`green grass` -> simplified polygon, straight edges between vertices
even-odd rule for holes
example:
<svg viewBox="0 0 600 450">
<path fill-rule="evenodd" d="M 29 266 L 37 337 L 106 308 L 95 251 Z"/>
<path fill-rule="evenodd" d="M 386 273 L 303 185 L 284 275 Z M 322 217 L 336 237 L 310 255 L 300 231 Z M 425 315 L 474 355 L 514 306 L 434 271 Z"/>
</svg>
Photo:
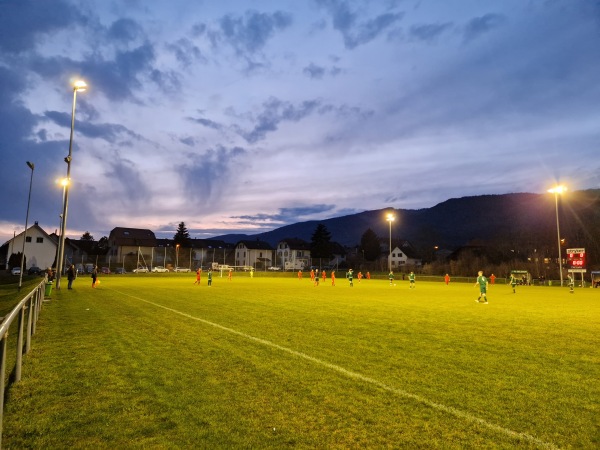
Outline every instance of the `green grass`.
<svg viewBox="0 0 600 450">
<path fill-rule="evenodd" d="M 294 274 L 274 278 L 235 273 L 232 283 L 216 275 L 211 288 L 193 285 L 195 274 L 167 274 L 102 277 L 99 289 L 90 289 L 88 277 L 76 280 L 74 290 L 54 293 L 52 302 L 44 305 L 31 353 L 26 356 L 22 381 L 12 386 L 5 411 L 3 442 L 5 448 L 546 448 L 597 448 L 600 444 L 600 356 L 600 289 L 579 289 L 571 296 L 566 288 L 518 287 L 515 295 L 506 284 L 490 288 L 488 305 L 474 303 L 478 290 L 471 284 L 417 282 L 417 288 L 409 291 L 407 280 L 392 287 L 383 280 L 361 281 L 352 288 L 340 277 L 334 289 L 328 279 L 315 289 L 308 280 L 298 281 Z"/>
</svg>

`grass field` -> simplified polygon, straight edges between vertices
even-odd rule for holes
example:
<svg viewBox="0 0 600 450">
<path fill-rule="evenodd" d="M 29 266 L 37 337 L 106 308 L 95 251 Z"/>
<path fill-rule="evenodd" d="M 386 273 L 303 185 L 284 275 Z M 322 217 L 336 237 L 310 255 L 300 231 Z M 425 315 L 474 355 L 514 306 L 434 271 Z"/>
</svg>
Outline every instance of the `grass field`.
<svg viewBox="0 0 600 450">
<path fill-rule="evenodd" d="M 4 448 L 565 448 L 600 448 L 600 289 L 578 289 L 572 296 L 565 287 L 518 287 L 515 295 L 507 285 L 491 286 L 488 305 L 474 303 L 479 291 L 471 284 L 421 282 L 411 291 L 406 280 L 389 287 L 388 281 L 364 280 L 352 287 L 341 277 L 334 289 L 328 279 L 315 289 L 308 279 L 259 277 L 236 273 L 231 282 L 215 276 L 212 287 L 194 285 L 195 274 L 167 274 L 102 277 L 99 289 L 91 289 L 89 277 L 76 280 L 73 291 L 54 292 L 52 301 L 44 305 L 31 353 L 26 356 L 22 381 L 12 386 L 6 406 L 3 440 Z"/>
</svg>

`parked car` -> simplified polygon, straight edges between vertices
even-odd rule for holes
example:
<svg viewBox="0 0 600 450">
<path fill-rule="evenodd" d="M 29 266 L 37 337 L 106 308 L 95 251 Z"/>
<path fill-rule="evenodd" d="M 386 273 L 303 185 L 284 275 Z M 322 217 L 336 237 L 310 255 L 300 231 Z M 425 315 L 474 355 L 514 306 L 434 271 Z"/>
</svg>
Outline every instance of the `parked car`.
<svg viewBox="0 0 600 450">
<path fill-rule="evenodd" d="M 149 269 L 145 266 L 140 266 L 132 271 L 134 272 L 132 273 L 148 273 L 149 271 Z"/>
<path fill-rule="evenodd" d="M 110 267 L 102 267 L 101 269 L 101 273 L 104 274 L 111 274 L 111 272 L 109 268 Z"/>
<path fill-rule="evenodd" d="M 31 266 L 28 270 L 28 274 L 31 275 L 39 275 L 43 272 L 42 271 L 39 267 L 35 266 Z"/>
<path fill-rule="evenodd" d="M 116 274 L 123 274 L 127 273 L 125 269 L 121 267 L 120 268 L 116 268 L 114 272 Z"/>
<path fill-rule="evenodd" d="M 175 267 L 174 270 L 174 272 L 190 272 L 190 269 L 186 267 Z"/>
<path fill-rule="evenodd" d="M 11 270 L 11 274 L 14 275 L 19 275 L 21 274 L 21 270 L 20 267 L 13 267 Z"/>
<path fill-rule="evenodd" d="M 153 273 L 165 273 L 169 272 L 169 270 L 163 266 L 155 266 L 152 270 Z"/>
<path fill-rule="evenodd" d="M 267 270 L 272 271 L 277 271 L 281 270 L 281 268 L 276 266 L 271 266 L 270 268 L 269 266 Z"/>
</svg>

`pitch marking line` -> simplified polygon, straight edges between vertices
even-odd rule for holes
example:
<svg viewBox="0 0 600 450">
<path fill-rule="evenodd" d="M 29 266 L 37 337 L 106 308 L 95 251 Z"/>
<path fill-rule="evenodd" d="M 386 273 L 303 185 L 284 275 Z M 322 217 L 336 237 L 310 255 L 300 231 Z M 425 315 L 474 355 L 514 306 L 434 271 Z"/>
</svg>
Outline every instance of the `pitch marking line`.
<svg viewBox="0 0 600 450">
<path fill-rule="evenodd" d="M 390 386 L 380 381 L 346 369 L 342 367 L 319 359 L 298 351 L 282 346 L 270 341 L 250 335 L 222 325 L 200 318 L 191 315 L 123 292 L 115 291 L 121 294 L 179 315 L 205 324 L 224 331 L 301 358 L 338 372 L 350 378 L 373 385 L 381 389 L 415 401 L 430 407 L 473 423 L 476 423 L 494 431 L 512 438 L 525 441 L 545 449 L 559 450 L 557 446 L 526 433 L 517 432 L 495 424 L 453 407 L 444 405 L 401 389 Z"/>
</svg>

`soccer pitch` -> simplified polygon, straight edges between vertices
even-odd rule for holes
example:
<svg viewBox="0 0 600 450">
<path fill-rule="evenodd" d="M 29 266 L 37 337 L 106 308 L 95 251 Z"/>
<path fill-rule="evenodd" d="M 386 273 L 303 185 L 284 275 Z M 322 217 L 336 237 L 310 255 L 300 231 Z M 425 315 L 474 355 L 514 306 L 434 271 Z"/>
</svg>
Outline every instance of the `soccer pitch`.
<svg viewBox="0 0 600 450">
<path fill-rule="evenodd" d="M 12 387 L 6 407 L 3 444 L 8 448 L 288 448 L 599 448 L 600 380 L 600 289 L 579 288 L 571 295 L 567 288 L 518 286 L 516 295 L 508 285 L 493 285 L 488 291 L 489 305 L 475 303 L 479 290 L 471 284 L 418 282 L 412 291 L 404 280 L 391 287 L 387 280 L 354 280 L 354 288 L 341 276 L 333 288 L 329 278 L 314 287 L 309 279 L 298 280 L 295 276 L 262 277 L 236 272 L 231 282 L 215 274 L 212 287 L 194 285 L 195 274 L 149 274 L 103 277 L 98 289 L 90 288 L 87 277 L 76 281 L 74 290 L 53 294 L 53 300 L 44 306 L 31 352 L 26 357 L 22 381 Z"/>
</svg>

